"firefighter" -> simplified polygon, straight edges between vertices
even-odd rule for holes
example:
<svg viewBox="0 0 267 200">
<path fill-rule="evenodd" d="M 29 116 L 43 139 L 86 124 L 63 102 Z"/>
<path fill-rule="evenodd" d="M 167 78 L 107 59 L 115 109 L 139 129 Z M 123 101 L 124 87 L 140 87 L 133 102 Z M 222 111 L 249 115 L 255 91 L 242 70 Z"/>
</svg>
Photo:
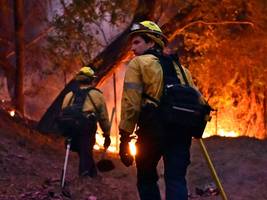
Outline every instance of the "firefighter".
<svg viewBox="0 0 267 200">
<path fill-rule="evenodd" d="M 133 156 L 131 156 L 129 146 L 130 136 L 136 127 L 136 133 L 138 137 L 136 145 L 138 151 L 135 158 L 137 171 L 137 187 L 139 194 L 141 200 L 160 200 L 161 198 L 159 189 L 157 184 L 158 178 L 157 169 L 157 165 L 160 159 L 163 158 L 164 166 L 164 176 L 166 187 L 166 200 L 184 200 L 188 199 L 186 181 L 185 179 L 187 168 L 190 162 L 190 154 L 191 136 L 184 134 L 182 129 L 177 130 L 172 127 L 164 127 L 160 118 L 157 108 L 158 104 L 154 102 L 161 100 L 160 99 L 163 89 L 163 71 L 158 58 L 155 54 L 163 55 L 163 49 L 167 41 L 166 38 L 157 24 L 151 21 L 144 21 L 132 25 L 130 33 L 131 49 L 136 55 L 128 64 L 125 76 L 124 83 L 121 106 L 121 119 L 119 127 L 120 132 L 120 149 L 119 153 L 122 163 L 128 167 L 133 164 Z M 185 84 L 178 66 L 174 63 L 176 72 L 181 84 Z M 186 76 L 190 85 L 194 87 L 192 78 L 188 70 L 184 68 Z"/>
<path fill-rule="evenodd" d="M 83 104 L 82 109 L 83 113 L 86 113 L 89 119 L 87 123 L 82 127 L 77 130 L 72 135 L 71 149 L 77 152 L 79 156 L 79 175 L 83 177 L 85 176 L 96 177 L 97 175 L 97 171 L 93 157 L 93 147 L 95 143 L 95 136 L 97 128 L 97 123 L 98 121 L 103 132 L 104 140 L 104 148 L 107 149 L 111 143 L 110 134 L 110 123 L 108 117 L 107 109 L 103 95 L 101 91 L 95 88 L 91 88 L 91 83 L 95 77 L 94 72 L 90 67 L 85 66 L 81 68 L 75 78 L 78 83 L 80 89 L 88 89 L 87 95 Z M 72 92 L 68 92 L 63 100 L 62 109 L 69 105 L 73 103 L 74 99 L 73 97 L 74 93 Z"/>
</svg>

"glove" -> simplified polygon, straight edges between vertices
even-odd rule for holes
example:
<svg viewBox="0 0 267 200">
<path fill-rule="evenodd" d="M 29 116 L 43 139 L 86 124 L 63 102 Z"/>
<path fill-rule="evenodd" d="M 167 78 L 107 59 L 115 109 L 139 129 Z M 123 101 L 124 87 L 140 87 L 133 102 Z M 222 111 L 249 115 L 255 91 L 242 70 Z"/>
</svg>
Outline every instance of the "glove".
<svg viewBox="0 0 267 200">
<path fill-rule="evenodd" d="M 105 137 L 104 141 L 104 145 L 103 145 L 105 150 L 107 150 L 111 143 L 111 140 L 109 135 L 104 135 L 104 139 Z"/>
<path fill-rule="evenodd" d="M 134 158 L 133 157 L 130 153 L 129 145 L 128 143 L 130 140 L 129 134 L 130 136 L 130 134 L 122 130 L 120 130 L 120 136 L 121 134 L 120 141 L 120 147 L 119 152 L 120 158 L 123 164 L 127 167 L 131 166 L 133 162 Z"/>
</svg>

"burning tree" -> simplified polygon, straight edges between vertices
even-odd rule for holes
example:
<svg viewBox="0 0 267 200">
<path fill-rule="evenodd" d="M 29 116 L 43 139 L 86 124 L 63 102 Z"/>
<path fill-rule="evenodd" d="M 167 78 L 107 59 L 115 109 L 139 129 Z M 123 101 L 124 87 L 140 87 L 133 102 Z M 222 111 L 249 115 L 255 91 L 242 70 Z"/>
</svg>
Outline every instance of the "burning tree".
<svg viewBox="0 0 267 200">
<path fill-rule="evenodd" d="M 177 53 L 183 65 L 189 68 L 198 86 L 213 107 L 217 109 L 217 114 L 207 129 L 206 135 L 223 134 L 243 135 L 266 139 L 266 74 L 266 43 L 267 39 L 266 10 L 266 0 L 236 0 L 204 1 L 194 0 L 186 1 L 178 0 L 174 1 L 160 0 L 150 1 L 146 0 L 140 1 L 93 1 L 73 0 L 68 3 L 62 0 L 60 4 L 60 11 L 55 17 L 47 31 L 49 35 L 47 48 L 51 54 L 46 54 L 50 64 L 40 64 L 41 80 L 54 76 L 53 81 L 63 81 L 68 82 L 82 64 L 89 63 L 95 67 L 98 75 L 95 85 L 113 89 L 112 86 L 104 86 L 113 82 L 108 81 L 116 70 L 116 80 L 120 82 L 123 72 L 119 71 L 124 68 L 124 64 L 131 55 L 126 44 L 128 28 L 133 22 L 148 19 L 156 21 L 167 35 L 170 42 L 168 46 Z M 62 98 L 57 98 L 43 117 L 41 123 L 48 124 L 55 114 L 55 107 L 59 107 Z M 47 102 L 47 106 L 61 90 L 63 86 L 54 87 L 52 96 Z M 38 91 L 45 91 L 52 88 L 49 84 L 38 84 Z M 120 92 L 119 85 L 117 82 L 117 102 L 120 102 Z M 25 92 L 35 98 L 38 93 Z M 7 63 L 4 59 L 1 63 Z M 58 97 L 63 96 L 64 91 Z M 63 72 L 64 76 L 59 76 Z"/>
</svg>

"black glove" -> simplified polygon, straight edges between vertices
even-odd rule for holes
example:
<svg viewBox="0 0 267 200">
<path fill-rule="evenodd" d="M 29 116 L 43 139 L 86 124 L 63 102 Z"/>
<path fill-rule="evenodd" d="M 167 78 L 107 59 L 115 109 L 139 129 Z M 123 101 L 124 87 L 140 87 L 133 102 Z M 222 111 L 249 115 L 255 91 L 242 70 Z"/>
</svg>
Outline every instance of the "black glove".
<svg viewBox="0 0 267 200">
<path fill-rule="evenodd" d="M 119 152 L 120 158 L 123 164 L 127 167 L 131 166 L 133 162 L 134 158 L 133 157 L 130 153 L 130 150 L 128 142 L 130 142 L 130 138 L 129 136 L 130 134 L 122 130 L 120 130 L 120 136 L 121 134 L 120 141 L 120 147 Z"/>
<path fill-rule="evenodd" d="M 109 135 L 103 135 L 105 139 L 104 140 L 104 145 L 103 145 L 105 150 L 107 150 L 111 143 L 111 140 Z"/>
</svg>

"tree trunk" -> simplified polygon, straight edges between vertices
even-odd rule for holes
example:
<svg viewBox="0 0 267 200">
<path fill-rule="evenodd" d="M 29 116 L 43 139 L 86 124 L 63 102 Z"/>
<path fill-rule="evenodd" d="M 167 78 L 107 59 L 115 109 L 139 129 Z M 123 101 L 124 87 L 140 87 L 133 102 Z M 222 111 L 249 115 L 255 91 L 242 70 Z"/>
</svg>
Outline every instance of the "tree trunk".
<svg viewBox="0 0 267 200">
<path fill-rule="evenodd" d="M 264 122 L 265 135 L 264 138 L 267 138 L 267 92 L 265 89 L 264 96 L 263 104 L 264 108 L 263 112 Z"/>
<path fill-rule="evenodd" d="M 16 73 L 15 78 L 16 76 L 15 85 L 15 99 L 12 100 L 15 104 L 16 109 L 23 117 L 24 115 L 24 102 L 23 85 L 23 81 L 24 75 L 23 77 L 24 65 L 24 57 L 25 53 L 24 42 L 24 17 L 23 13 L 24 5 L 24 0 L 14 0 L 14 9 L 15 39 L 16 59 Z"/>
</svg>

